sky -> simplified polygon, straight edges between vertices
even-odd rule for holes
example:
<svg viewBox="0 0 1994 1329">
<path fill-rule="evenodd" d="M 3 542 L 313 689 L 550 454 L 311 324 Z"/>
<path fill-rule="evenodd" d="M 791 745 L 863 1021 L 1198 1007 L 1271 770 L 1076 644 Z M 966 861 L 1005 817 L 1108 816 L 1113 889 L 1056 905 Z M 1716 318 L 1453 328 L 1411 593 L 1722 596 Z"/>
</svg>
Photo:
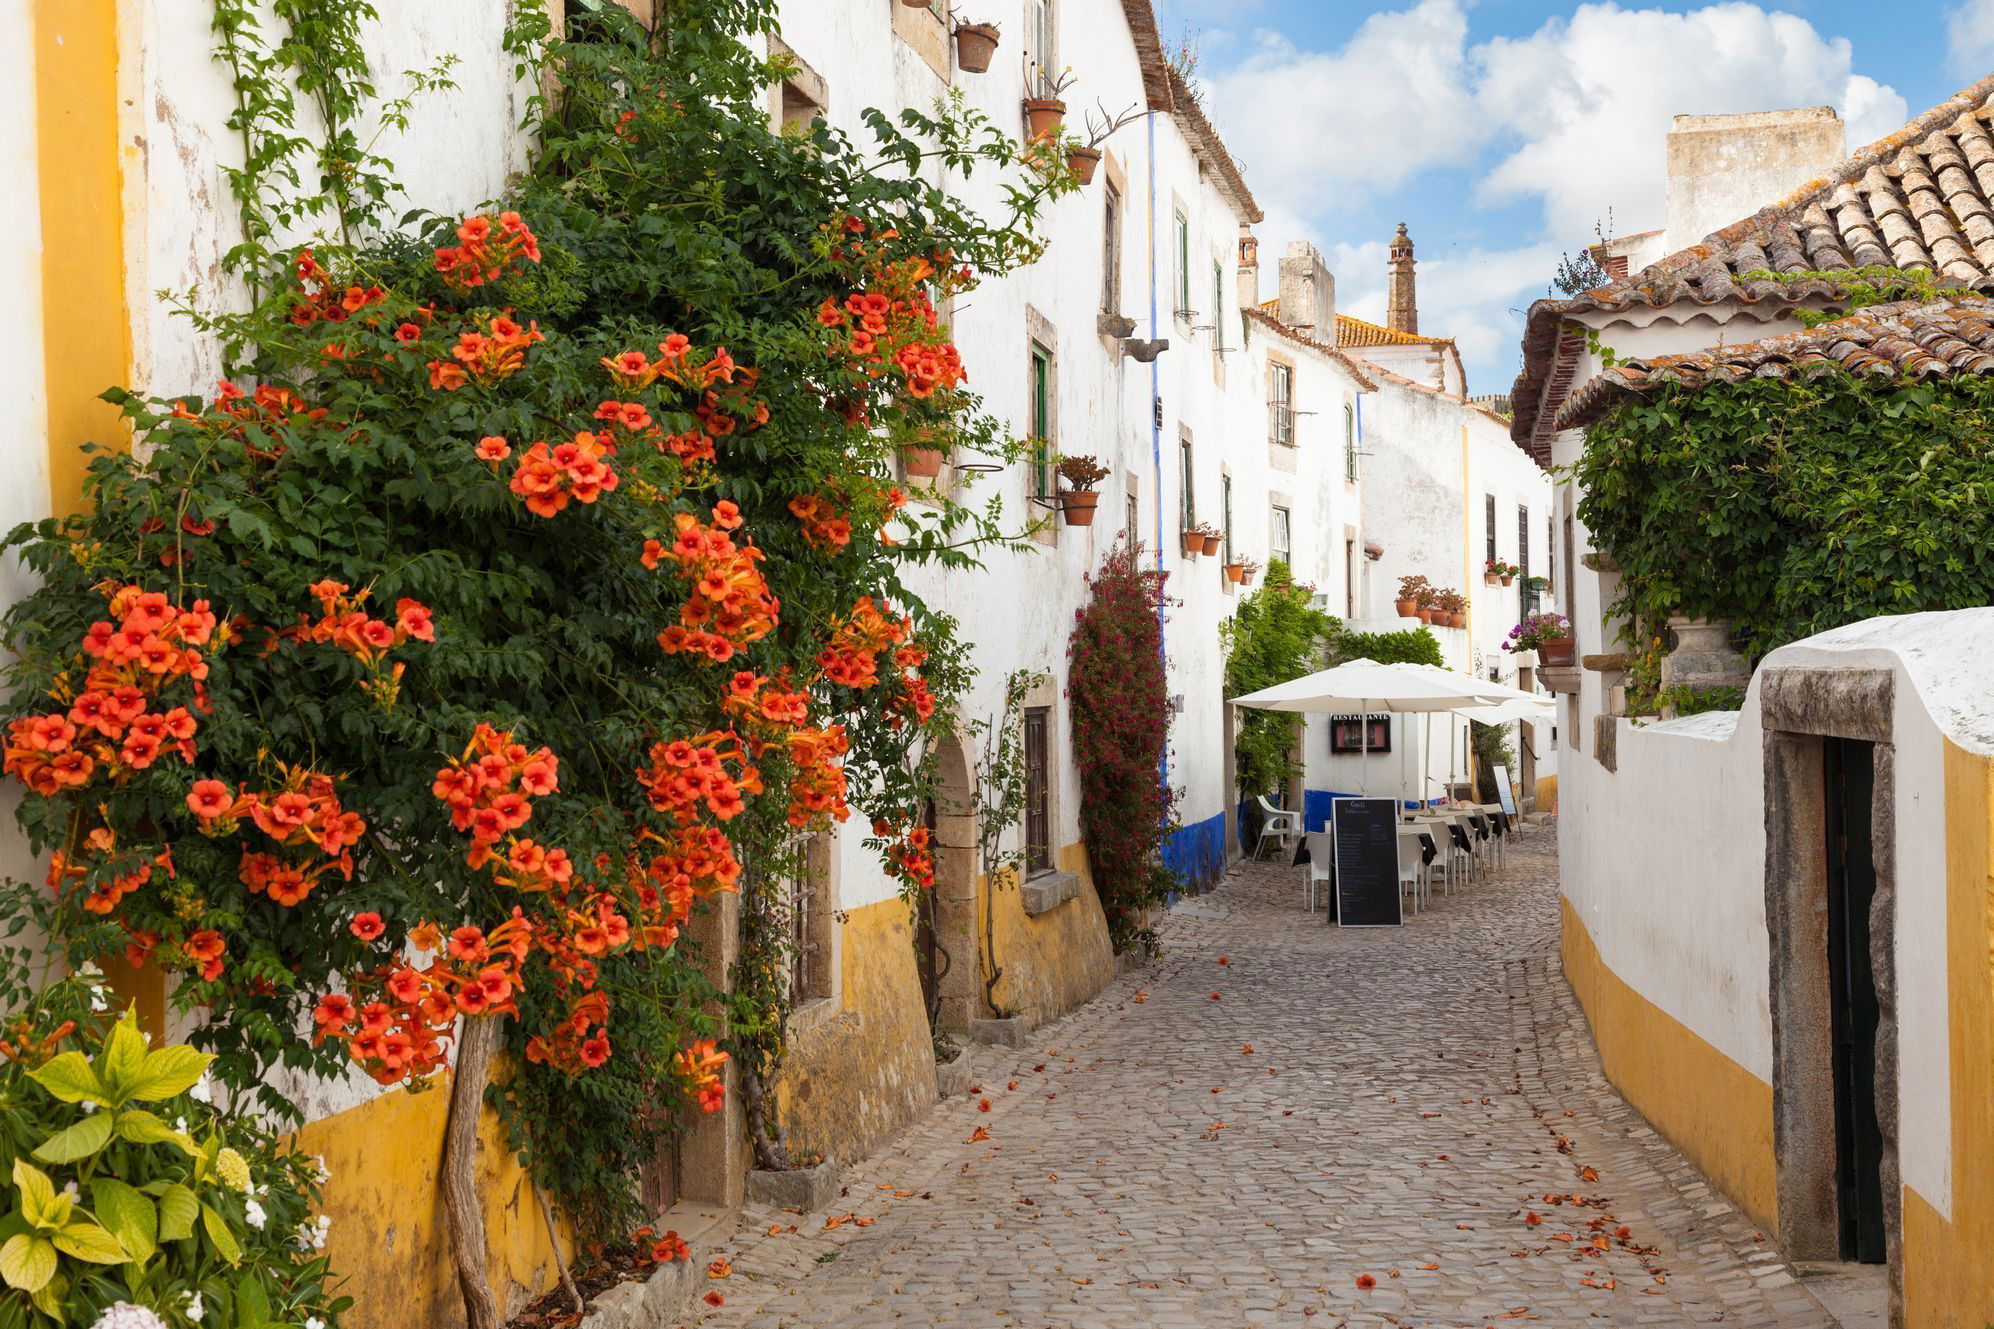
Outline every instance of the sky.
<svg viewBox="0 0 1994 1329">
<path fill-rule="evenodd" d="M 1420 332 L 1458 339 L 1473 393 L 1508 392 L 1516 369 L 1523 310 L 1546 293 L 1561 257 L 1597 239 L 1665 225 L 1665 137 L 1674 113 L 1730 113 L 1831 104 L 1845 119 L 1850 150 L 1877 139 L 1994 69 L 1994 0 L 1727 0 L 1711 3 L 1514 0 L 1158 0 L 1159 17 L 1172 44 L 1192 37 L 1207 105 L 1267 217 L 1258 231 L 1264 262 L 1298 238 L 1315 242 L 1336 272 L 1341 311 L 1383 322 L 1387 238 L 1405 221 L 1419 256 Z"/>
</svg>

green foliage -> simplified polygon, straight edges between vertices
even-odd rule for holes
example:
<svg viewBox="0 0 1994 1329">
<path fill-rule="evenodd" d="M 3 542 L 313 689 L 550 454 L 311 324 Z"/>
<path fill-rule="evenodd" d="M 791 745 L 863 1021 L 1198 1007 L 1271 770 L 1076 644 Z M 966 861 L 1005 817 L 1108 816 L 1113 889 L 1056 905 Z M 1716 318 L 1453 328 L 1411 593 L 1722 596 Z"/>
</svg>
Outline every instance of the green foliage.
<svg viewBox="0 0 1994 1329">
<path fill-rule="evenodd" d="M 1658 648 L 1668 617 L 1730 621 L 1749 655 L 1757 657 L 1788 641 L 1873 616 L 1984 605 L 1994 598 L 1994 524 L 1990 516 L 1994 383 L 1976 376 L 1914 384 L 1833 373 L 1791 382 L 1759 379 L 1696 391 L 1673 385 L 1627 400 L 1589 430 L 1586 448 L 1570 473 L 1584 491 L 1579 513 L 1595 541 L 1622 569 L 1621 592 L 1611 611 L 1629 621 L 1623 639 L 1638 652 Z"/>
<path fill-rule="evenodd" d="M 1511 725 L 1491 725 L 1471 721 L 1471 743 L 1476 765 L 1477 796 L 1480 802 L 1495 802 L 1499 793 L 1492 773 L 1498 764 L 1507 767 L 1514 773 L 1516 769 L 1515 756 L 1511 740 Z"/>
<path fill-rule="evenodd" d="M 1910 299 L 1936 301 L 1950 285 L 1928 269 L 1900 268 L 1890 265 L 1869 265 L 1847 269 L 1813 270 L 1779 273 L 1762 269 L 1742 274 L 1738 280 L 1775 282 L 1784 285 L 1830 283 L 1839 288 L 1841 299 L 1830 309 L 1799 308 L 1794 311 L 1803 326 L 1810 329 L 1843 318 L 1863 308 Z"/>
<path fill-rule="evenodd" d="M 1226 663 L 1225 683 L 1227 696 L 1239 696 L 1295 679 L 1320 668 L 1325 646 L 1339 630 L 1339 620 L 1311 606 L 1312 589 L 1295 584 L 1288 564 L 1273 560 L 1261 588 L 1242 598 L 1233 617 L 1219 626 Z M 1285 713 L 1243 709 L 1238 713 L 1235 737 L 1236 784 L 1242 797 L 1279 796 L 1300 772 L 1295 735 L 1295 718 Z"/>
<path fill-rule="evenodd" d="M 1439 642 L 1428 628 L 1420 628 L 1370 633 L 1338 630 L 1329 639 L 1329 655 L 1334 664 L 1365 658 L 1383 664 L 1406 663 L 1444 666 L 1445 662 Z"/>
<path fill-rule="evenodd" d="M 1174 831 L 1173 794 L 1162 774 L 1171 718 L 1161 636 L 1167 574 L 1143 566 L 1138 545 L 1118 542 L 1090 580 L 1091 599 L 1079 614 L 1069 644 L 1069 696 L 1074 754 L 1081 780 L 1080 818 L 1094 884 L 1101 897 L 1116 950 L 1156 951 L 1156 940 L 1146 916 L 1178 883 L 1160 856 L 1165 839 Z"/>
<path fill-rule="evenodd" d="M 149 1049 L 133 1013 L 113 1022 L 98 975 L 88 973 L 30 995 L 6 1024 L 0 1074 L 0 1178 L 0 1258 L 0 1329 L 89 1325 L 108 1307 L 119 1302 L 151 1308 L 170 1324 L 219 1323 L 248 1328 L 302 1324 L 308 1316 L 334 1326 L 351 1299 L 334 1296 L 323 1255 L 324 1229 L 311 1219 L 319 1182 L 318 1165 L 280 1144 L 264 1125 L 211 1107 L 203 1079 L 212 1059 L 183 1044 Z"/>
<path fill-rule="evenodd" d="M 1716 711 L 1737 711 L 1742 707 L 1746 689 L 1738 687 L 1697 688 L 1684 685 L 1677 685 L 1657 692 L 1653 701 L 1657 710 L 1670 710 L 1678 717 Z"/>
</svg>

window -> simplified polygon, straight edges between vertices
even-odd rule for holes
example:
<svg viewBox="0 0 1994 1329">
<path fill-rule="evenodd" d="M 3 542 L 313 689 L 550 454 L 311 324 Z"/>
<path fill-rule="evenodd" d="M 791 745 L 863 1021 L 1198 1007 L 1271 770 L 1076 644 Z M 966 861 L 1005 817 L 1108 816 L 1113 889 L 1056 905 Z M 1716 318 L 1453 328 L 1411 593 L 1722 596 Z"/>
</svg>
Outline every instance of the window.
<svg viewBox="0 0 1994 1329">
<path fill-rule="evenodd" d="M 1356 413 L 1354 404 L 1346 401 L 1343 408 L 1344 423 L 1345 483 L 1355 484 L 1359 477 L 1359 453 L 1356 423 Z"/>
<path fill-rule="evenodd" d="M 1235 561 L 1232 510 L 1233 482 L 1229 473 L 1221 476 L 1221 524 L 1223 539 L 1224 561 L 1230 563 Z"/>
<path fill-rule="evenodd" d="M 1190 233 L 1187 219 L 1181 211 L 1175 214 L 1176 260 L 1176 315 L 1181 318 L 1188 318 L 1191 312 L 1190 303 Z"/>
<path fill-rule="evenodd" d="M 1052 355 L 1044 346 L 1034 343 L 1031 348 L 1030 395 L 1032 450 L 1032 482 L 1035 496 L 1048 497 L 1056 491 L 1053 480 L 1054 450 L 1052 409 L 1053 398 Z"/>
<path fill-rule="evenodd" d="M 1270 438 L 1274 443 L 1289 446 L 1294 445 L 1293 368 L 1285 364 L 1273 363 L 1270 367 Z"/>
<path fill-rule="evenodd" d="M 1528 507 L 1520 505 L 1518 509 L 1518 553 L 1519 579 L 1526 582 L 1530 575 L 1530 515 Z"/>
<path fill-rule="evenodd" d="M 1555 590 L 1557 558 L 1557 537 L 1555 516 L 1547 511 L 1546 528 L 1546 548 L 1545 567 L 1546 591 Z"/>
<path fill-rule="evenodd" d="M 1192 444 L 1188 437 L 1180 441 L 1180 459 L 1181 529 L 1187 531 L 1197 525 L 1194 495 Z"/>
<path fill-rule="evenodd" d="M 1291 541 L 1291 511 L 1287 507 L 1276 505 L 1271 507 L 1269 529 L 1269 562 L 1277 561 L 1292 566 Z"/>
<path fill-rule="evenodd" d="M 1226 302 L 1224 298 L 1223 278 L 1221 266 L 1215 263 L 1212 267 L 1212 280 L 1214 333 L 1215 347 L 1220 350 L 1226 349 Z"/>
<path fill-rule="evenodd" d="M 1346 538 L 1345 547 L 1346 619 L 1357 618 L 1357 568 L 1356 539 Z"/>
<path fill-rule="evenodd" d="M 1027 773 L 1025 820 L 1025 866 L 1028 877 L 1052 871 L 1049 744 L 1049 707 L 1034 707 L 1026 709 L 1024 717 L 1024 753 Z"/>
<path fill-rule="evenodd" d="M 1060 76 L 1057 58 L 1054 0 L 1026 0 L 1025 21 L 1026 59 L 1035 97 L 1055 97 L 1054 86 Z"/>
<path fill-rule="evenodd" d="M 1133 491 L 1126 496 L 1126 510 L 1125 533 L 1127 544 L 1132 550 L 1140 547 L 1139 498 Z"/>
<path fill-rule="evenodd" d="M 792 1005 L 831 997 L 829 929 L 831 920 L 828 896 L 828 863 L 820 863 L 814 836 L 801 835 L 790 838 L 776 851 L 775 874 L 784 887 L 789 916 L 789 974 Z"/>
<path fill-rule="evenodd" d="M 1104 313 L 1119 314 L 1121 289 L 1122 201 L 1120 192 L 1110 184 L 1105 192 L 1103 246 L 1103 282 L 1101 296 L 1101 308 Z"/>
<path fill-rule="evenodd" d="M 1497 561 L 1497 502 L 1494 494 L 1487 494 L 1485 498 L 1485 518 L 1486 562 L 1493 563 Z"/>
</svg>

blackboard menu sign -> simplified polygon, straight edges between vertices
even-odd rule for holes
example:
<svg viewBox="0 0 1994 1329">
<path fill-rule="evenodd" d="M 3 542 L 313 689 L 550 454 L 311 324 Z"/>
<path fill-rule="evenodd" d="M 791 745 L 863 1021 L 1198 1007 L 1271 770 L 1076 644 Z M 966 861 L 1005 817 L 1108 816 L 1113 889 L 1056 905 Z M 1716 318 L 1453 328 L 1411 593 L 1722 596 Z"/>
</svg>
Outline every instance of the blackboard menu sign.
<svg viewBox="0 0 1994 1329">
<path fill-rule="evenodd" d="M 1399 804 L 1394 798 L 1335 798 L 1331 814 L 1335 853 L 1337 922 L 1344 927 L 1395 927 L 1403 924 L 1399 874 Z"/>
</svg>

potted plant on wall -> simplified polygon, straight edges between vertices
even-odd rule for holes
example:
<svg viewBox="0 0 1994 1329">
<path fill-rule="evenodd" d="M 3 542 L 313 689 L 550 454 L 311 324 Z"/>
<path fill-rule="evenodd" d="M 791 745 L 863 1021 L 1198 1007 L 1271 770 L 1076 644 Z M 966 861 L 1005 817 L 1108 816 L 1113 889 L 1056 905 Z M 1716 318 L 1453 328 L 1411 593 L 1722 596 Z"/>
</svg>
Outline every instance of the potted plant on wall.
<svg viewBox="0 0 1994 1329">
<path fill-rule="evenodd" d="M 1221 551 L 1224 541 L 1223 533 L 1208 524 L 1200 527 L 1203 544 L 1202 551 L 1207 556 L 1217 555 Z"/>
<path fill-rule="evenodd" d="M 1441 611 L 1439 600 L 1440 589 L 1423 583 L 1416 597 L 1416 615 L 1422 624 L 1431 625 L 1435 623 Z"/>
<path fill-rule="evenodd" d="M 1564 616 L 1554 613 L 1540 613 L 1529 616 L 1512 628 L 1504 644 L 1504 650 L 1514 653 L 1535 651 L 1542 666 L 1546 668 L 1568 668 L 1572 665 L 1575 645 L 1569 622 Z"/>
<path fill-rule="evenodd" d="M 1088 526 L 1093 523 L 1099 499 L 1095 486 L 1111 472 L 1091 456 L 1063 456 L 1057 466 L 1058 473 L 1070 486 L 1059 494 L 1062 515 L 1067 525 Z"/>
<path fill-rule="evenodd" d="M 958 23 L 955 28 L 957 67 L 964 72 L 973 73 L 988 72 L 1001 37 L 997 23 Z"/>
<path fill-rule="evenodd" d="M 1243 584 L 1248 564 L 1244 558 L 1235 558 L 1228 561 L 1224 566 L 1224 572 L 1228 581 L 1235 585 Z"/>
<path fill-rule="evenodd" d="M 1440 625 L 1455 628 L 1466 627 L 1466 598 L 1460 591 L 1450 589 L 1439 592 L 1437 598 L 1440 614 L 1436 620 Z"/>
<path fill-rule="evenodd" d="M 930 428 L 923 428 L 914 432 L 907 442 L 900 444 L 902 462 L 907 476 L 920 478 L 938 477 L 946 457 L 946 441 L 939 432 Z"/>
<path fill-rule="evenodd" d="M 1421 593 L 1429 588 L 1427 579 L 1418 575 L 1401 576 L 1398 596 L 1395 602 L 1396 611 L 1400 617 L 1418 617 Z"/>
<path fill-rule="evenodd" d="M 1038 95 L 1024 99 L 1023 106 L 1029 138 L 1043 140 L 1056 135 L 1063 123 L 1066 109 L 1063 93 L 1074 81 L 1075 77 L 1070 67 L 1056 78 L 1039 77 L 1039 90 Z"/>
<path fill-rule="evenodd" d="M 1509 586 L 1520 571 L 1519 566 L 1500 560 L 1490 560 L 1485 567 L 1485 582 L 1490 585 Z"/>
<path fill-rule="evenodd" d="M 1114 133 L 1140 117 L 1145 112 L 1138 106 L 1132 106 L 1119 114 L 1111 115 L 1102 103 L 1097 102 L 1098 116 L 1090 111 L 1086 118 L 1088 137 L 1084 144 L 1070 144 L 1066 150 L 1067 169 L 1083 187 L 1091 183 L 1103 156 L 1102 146 Z"/>
<path fill-rule="evenodd" d="M 1255 560 L 1247 559 L 1241 565 L 1242 571 L 1238 582 L 1244 586 L 1251 586 L 1260 569 L 1260 565 Z"/>
<path fill-rule="evenodd" d="M 1185 556 L 1194 558 L 1204 553 L 1205 537 L 1204 527 L 1194 526 L 1184 530 L 1181 534 L 1181 545 Z"/>
</svg>

